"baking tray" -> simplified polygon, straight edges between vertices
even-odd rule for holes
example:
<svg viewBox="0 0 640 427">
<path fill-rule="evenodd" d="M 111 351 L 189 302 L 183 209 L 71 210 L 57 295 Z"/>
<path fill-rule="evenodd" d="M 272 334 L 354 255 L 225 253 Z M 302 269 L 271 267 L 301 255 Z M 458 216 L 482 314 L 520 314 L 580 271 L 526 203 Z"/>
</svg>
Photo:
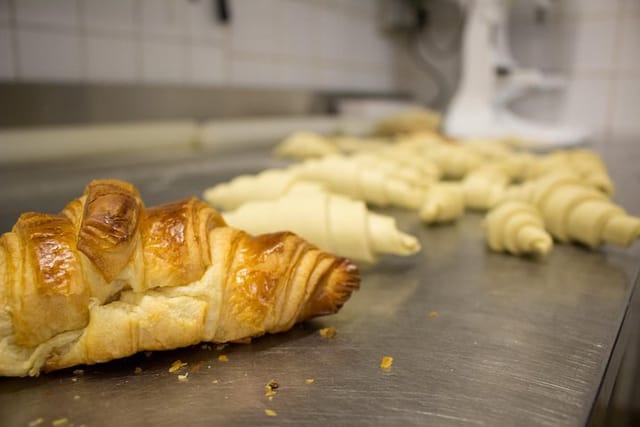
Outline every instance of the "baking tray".
<svg viewBox="0 0 640 427">
<path fill-rule="evenodd" d="M 402 228 L 419 236 L 424 250 L 408 258 L 384 257 L 378 265 L 362 267 L 362 286 L 338 314 L 300 324 L 287 333 L 256 338 L 251 344 L 234 344 L 221 348 L 200 345 L 166 352 L 142 353 L 114 362 L 59 371 L 34 378 L 0 378 L 0 426 L 37 424 L 86 426 L 239 425 L 583 425 L 589 422 L 606 376 L 618 368 L 611 363 L 613 351 L 623 345 L 618 337 L 638 275 L 640 255 L 637 244 L 628 250 L 609 248 L 592 252 L 573 245 L 558 245 L 547 259 L 538 262 L 486 251 L 481 230 L 482 215 L 470 213 L 455 225 L 424 227 L 412 212 L 392 210 Z M 142 154 L 48 164 L 11 166 L 0 169 L 0 179 L 4 183 L 0 203 L 2 232 L 9 230 L 20 211 L 31 210 L 55 212 L 80 193 L 90 177 L 126 178 L 138 186 L 148 206 L 200 193 L 205 188 L 239 174 L 278 165 L 264 149 L 222 153 Z M 615 198 L 637 214 L 640 208 L 635 191 L 640 181 L 637 170 L 640 148 L 619 145 L 604 152 L 620 189 Z M 180 373 L 190 372 L 185 382 L 167 370 L 176 359 L 189 363 Z M 334 326 L 338 333 L 332 340 L 320 337 L 319 328 Z M 265 384 L 271 380 L 279 383 L 276 396 L 265 397 Z M 387 372 L 379 367 L 382 356 L 393 356 L 393 366 Z M 227 362 L 218 361 L 220 354 L 229 357 Z M 267 416 L 266 409 L 275 411 L 276 416 Z"/>
</svg>

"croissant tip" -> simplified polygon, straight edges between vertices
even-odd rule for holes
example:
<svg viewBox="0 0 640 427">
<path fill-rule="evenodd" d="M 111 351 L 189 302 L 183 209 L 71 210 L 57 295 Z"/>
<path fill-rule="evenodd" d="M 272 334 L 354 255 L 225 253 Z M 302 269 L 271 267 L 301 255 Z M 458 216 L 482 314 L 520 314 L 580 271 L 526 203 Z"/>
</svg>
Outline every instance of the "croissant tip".
<svg viewBox="0 0 640 427">
<path fill-rule="evenodd" d="M 320 285 L 320 291 L 317 297 L 307 311 L 305 318 L 309 318 L 332 314 L 336 313 L 346 302 L 354 291 L 360 288 L 360 274 L 358 266 L 351 260 L 347 258 L 337 257 L 335 266 Z"/>
</svg>

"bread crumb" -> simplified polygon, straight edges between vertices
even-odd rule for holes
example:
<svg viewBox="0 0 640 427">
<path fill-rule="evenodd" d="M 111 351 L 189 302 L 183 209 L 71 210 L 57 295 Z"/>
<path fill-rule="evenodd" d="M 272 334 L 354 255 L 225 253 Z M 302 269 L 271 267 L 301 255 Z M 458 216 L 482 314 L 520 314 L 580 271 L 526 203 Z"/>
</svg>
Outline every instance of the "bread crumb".
<svg viewBox="0 0 640 427">
<path fill-rule="evenodd" d="M 202 344 L 201 347 L 201 349 L 206 350 L 212 350 L 212 346 L 208 344 Z"/>
<path fill-rule="evenodd" d="M 81 369 L 77 369 L 73 371 L 73 374 L 76 375 L 82 375 L 84 374 L 84 370 Z"/>
<path fill-rule="evenodd" d="M 227 347 L 227 344 L 225 343 L 221 344 L 219 344 L 216 346 L 216 350 L 220 351 Z"/>
<path fill-rule="evenodd" d="M 211 365 L 207 365 L 207 369 L 211 369 Z"/>
<path fill-rule="evenodd" d="M 182 382 L 184 382 L 188 381 L 188 371 L 187 373 L 178 375 L 178 380 Z"/>
<path fill-rule="evenodd" d="M 77 382 L 78 380 L 78 378 L 76 377 L 72 377 L 71 380 L 73 382 Z"/>
<path fill-rule="evenodd" d="M 279 388 L 279 383 L 272 379 L 265 386 L 265 396 L 270 397 L 272 397 L 276 395 L 275 389 Z"/>
<path fill-rule="evenodd" d="M 51 424 L 56 427 L 66 425 L 68 424 L 68 419 L 66 418 L 61 418 L 54 420 Z"/>
<path fill-rule="evenodd" d="M 185 362 L 181 362 L 181 360 L 178 360 L 174 361 L 168 371 L 171 373 L 173 373 L 179 370 L 185 366 L 187 366 L 187 363 Z"/>
<path fill-rule="evenodd" d="M 429 317 L 432 318 L 437 318 L 439 315 L 440 314 L 436 311 L 432 311 L 429 313 Z"/>
<path fill-rule="evenodd" d="M 267 416 L 272 417 L 278 416 L 277 415 L 277 414 L 274 410 L 270 409 L 265 409 L 264 411 Z"/>
<path fill-rule="evenodd" d="M 28 426 L 31 427 L 35 427 L 43 423 L 44 421 L 45 420 L 41 417 L 38 418 L 33 420 L 29 422 Z"/>
<path fill-rule="evenodd" d="M 381 360 L 380 367 L 381 368 L 385 370 L 389 370 L 391 367 L 393 363 L 393 357 L 389 356 L 383 356 Z"/>
<path fill-rule="evenodd" d="M 327 327 L 319 330 L 319 333 L 321 337 L 328 339 L 334 338 L 336 335 L 336 328 L 334 327 Z"/>
<path fill-rule="evenodd" d="M 229 361 L 229 358 L 225 355 L 221 355 L 217 357 L 219 362 L 223 362 L 224 363 Z"/>
<path fill-rule="evenodd" d="M 204 363 L 204 361 L 198 361 L 191 366 L 189 370 L 191 372 L 196 372 L 201 369 L 201 368 Z"/>
<path fill-rule="evenodd" d="M 141 367 L 136 367 L 134 370 L 134 374 L 141 374 L 143 371 Z"/>
<path fill-rule="evenodd" d="M 219 380 L 215 379 L 211 382 L 214 384 L 218 384 L 219 382 Z"/>
<path fill-rule="evenodd" d="M 80 396 L 78 395 L 74 395 L 73 399 L 75 400 L 79 400 L 80 398 Z"/>
<path fill-rule="evenodd" d="M 314 383 L 315 380 L 312 378 L 307 378 L 309 379 L 305 379 L 305 383 L 307 384 L 311 384 Z"/>
</svg>

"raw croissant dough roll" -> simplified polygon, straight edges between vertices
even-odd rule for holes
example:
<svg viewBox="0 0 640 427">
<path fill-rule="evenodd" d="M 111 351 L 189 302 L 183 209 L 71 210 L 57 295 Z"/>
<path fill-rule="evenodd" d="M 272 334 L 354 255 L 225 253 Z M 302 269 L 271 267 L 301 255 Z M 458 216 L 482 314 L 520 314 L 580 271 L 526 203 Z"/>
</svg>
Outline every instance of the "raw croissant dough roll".
<svg viewBox="0 0 640 427">
<path fill-rule="evenodd" d="M 498 164 L 488 164 L 472 171 L 466 176 L 462 182 L 465 198 L 465 203 L 467 207 L 480 210 L 487 210 L 494 206 L 500 201 L 504 194 L 510 181 L 508 173 L 505 169 Z"/>
<path fill-rule="evenodd" d="M 278 233 L 254 237 L 227 226 L 215 210 L 194 198 L 146 210 L 134 186 L 120 181 L 104 180 L 90 183 L 82 197 L 73 201 L 58 215 L 28 213 L 21 216 L 11 232 L 4 234 L 0 241 L 0 375 L 11 376 L 37 375 L 41 369 L 49 371 L 79 364 L 93 364 L 131 355 L 139 351 L 171 349 L 204 341 L 220 342 L 233 341 L 286 330 L 298 321 L 337 311 L 359 284 L 358 269 L 347 260 L 323 252 L 291 233 Z"/>
<path fill-rule="evenodd" d="M 553 244 L 551 236 L 545 231 L 543 221 L 537 209 L 532 205 L 524 202 L 510 201 L 499 205 L 490 211 L 484 221 L 485 236 L 489 247 L 495 251 L 503 251 L 518 255 L 526 254 L 545 255 L 551 251 Z"/>
<path fill-rule="evenodd" d="M 591 186 L 606 194 L 611 195 L 615 189 L 612 181 L 608 174 L 606 167 L 599 156 L 594 151 L 583 149 L 576 149 L 574 150 L 560 150 L 545 156 L 537 157 L 529 166 L 527 173 L 529 179 L 537 178 L 550 174 L 554 174 L 559 172 L 566 173 L 571 173 L 579 177 L 582 181 Z"/>
<path fill-rule="evenodd" d="M 288 158 L 298 160 L 303 160 L 313 158 L 317 158 L 332 154 L 337 154 L 340 150 L 327 138 L 318 134 L 307 132 L 298 132 L 289 136 L 276 147 L 275 154 L 280 157 Z"/>
<path fill-rule="evenodd" d="M 440 182 L 430 186 L 427 190 L 424 203 L 419 211 L 420 218 L 426 223 L 431 224 L 449 222 L 458 219 L 464 214 L 465 208 L 465 200 L 463 188 L 459 183 L 449 182 Z"/>
<path fill-rule="evenodd" d="M 292 186 L 299 180 L 295 173 L 290 170 L 278 169 L 268 169 L 256 175 L 241 175 L 234 178 L 228 182 L 219 184 L 205 190 L 203 197 L 207 202 L 214 206 L 225 210 L 234 209 L 246 202 L 252 200 L 265 200 L 274 199 L 287 193 Z"/>
<path fill-rule="evenodd" d="M 289 230 L 308 240 L 322 249 L 346 257 L 373 263 L 382 254 L 409 255 L 417 252 L 421 248 L 416 238 L 398 230 L 394 218 L 369 212 L 363 202 L 319 190 L 301 191 L 294 187 L 290 193 L 276 200 L 248 202 L 234 211 L 224 212 L 224 218 L 230 225 L 254 234 L 284 230 Z"/>
<path fill-rule="evenodd" d="M 593 248 L 605 243 L 611 243 L 623 246 L 628 246 L 640 236 L 640 219 L 627 215 L 623 208 L 614 204 L 601 192 L 591 187 L 560 179 L 547 179 L 538 182 L 537 192 L 535 202 L 542 213 L 546 228 L 555 238 L 563 242 L 576 241 Z"/>
<path fill-rule="evenodd" d="M 318 160 L 308 161 L 294 167 L 295 174 L 304 180 L 310 180 L 322 183 L 332 192 L 343 194 L 355 199 L 360 199 L 379 206 L 385 206 L 392 205 L 411 209 L 415 209 L 423 203 L 424 193 L 424 188 L 410 183 L 402 179 L 391 176 L 383 171 L 360 163 L 350 158 L 342 156 L 328 156 Z"/>
</svg>

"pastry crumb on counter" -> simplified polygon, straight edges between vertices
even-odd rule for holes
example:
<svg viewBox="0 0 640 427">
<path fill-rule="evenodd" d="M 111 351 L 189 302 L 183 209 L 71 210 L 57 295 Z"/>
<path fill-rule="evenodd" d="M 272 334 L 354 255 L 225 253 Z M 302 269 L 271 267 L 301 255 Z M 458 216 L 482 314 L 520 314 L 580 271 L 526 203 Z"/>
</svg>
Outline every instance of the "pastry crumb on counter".
<svg viewBox="0 0 640 427">
<path fill-rule="evenodd" d="M 134 370 L 134 374 L 141 374 L 143 371 L 141 367 L 136 367 Z"/>
<path fill-rule="evenodd" d="M 72 377 L 71 380 L 73 382 L 77 382 L 78 380 L 78 378 L 76 377 Z"/>
<path fill-rule="evenodd" d="M 200 370 L 204 364 L 204 361 L 199 361 L 195 363 L 189 368 L 190 373 L 191 372 L 196 372 Z"/>
<path fill-rule="evenodd" d="M 188 381 L 188 371 L 187 373 L 178 375 L 178 380 L 182 382 L 184 382 Z"/>
<path fill-rule="evenodd" d="M 51 424 L 53 425 L 51 426 L 58 427 L 63 426 L 68 424 L 68 422 L 69 422 L 67 418 L 58 418 L 60 419 L 53 420 Z"/>
<path fill-rule="evenodd" d="M 73 374 L 76 375 L 82 375 L 84 374 L 84 370 L 82 369 L 77 369 L 73 371 Z"/>
<path fill-rule="evenodd" d="M 80 398 L 80 396 L 78 395 L 74 395 L 73 399 L 75 400 L 79 400 Z"/>
<path fill-rule="evenodd" d="M 219 382 L 219 380 L 217 379 L 215 379 L 213 380 L 212 381 L 213 384 L 218 384 Z"/>
<path fill-rule="evenodd" d="M 314 383 L 315 380 L 312 378 L 307 378 L 309 379 L 305 379 L 305 383 L 307 384 L 311 384 Z"/>
<path fill-rule="evenodd" d="M 175 373 L 176 372 L 187 365 L 187 363 L 185 362 L 181 362 L 181 360 L 177 360 L 173 362 L 168 371 L 171 373 Z"/>
<path fill-rule="evenodd" d="M 216 346 L 216 350 L 219 351 L 220 351 L 227 347 L 228 345 L 225 343 L 221 344 L 219 344 Z"/>
<path fill-rule="evenodd" d="M 202 344 L 201 347 L 202 350 L 212 350 L 213 348 L 212 346 L 206 343 L 204 344 Z"/>
<path fill-rule="evenodd" d="M 44 422 L 44 419 L 41 417 L 38 418 L 33 420 L 28 423 L 28 427 L 36 427 L 40 425 Z"/>
<path fill-rule="evenodd" d="M 380 367 L 381 369 L 388 370 L 390 369 L 393 363 L 393 357 L 389 356 L 383 356 L 381 360 Z"/>
<path fill-rule="evenodd" d="M 429 313 L 429 317 L 432 318 L 437 318 L 439 315 L 440 314 L 436 311 L 430 311 Z"/>
<path fill-rule="evenodd" d="M 219 357 L 218 355 L 218 360 L 219 362 L 223 362 L 224 363 L 229 361 L 229 360 L 228 356 L 224 355 L 220 355 Z"/>
<path fill-rule="evenodd" d="M 337 332 L 335 327 L 327 327 L 319 330 L 319 333 L 321 337 L 328 339 L 334 338 L 335 337 Z"/>
<path fill-rule="evenodd" d="M 277 415 L 277 414 L 274 410 L 270 409 L 265 409 L 264 411 L 267 416 L 272 417 L 278 416 Z"/>
<path fill-rule="evenodd" d="M 271 398 L 276 395 L 276 391 L 275 390 L 279 388 L 279 383 L 272 379 L 265 386 L 265 396 Z"/>
</svg>

